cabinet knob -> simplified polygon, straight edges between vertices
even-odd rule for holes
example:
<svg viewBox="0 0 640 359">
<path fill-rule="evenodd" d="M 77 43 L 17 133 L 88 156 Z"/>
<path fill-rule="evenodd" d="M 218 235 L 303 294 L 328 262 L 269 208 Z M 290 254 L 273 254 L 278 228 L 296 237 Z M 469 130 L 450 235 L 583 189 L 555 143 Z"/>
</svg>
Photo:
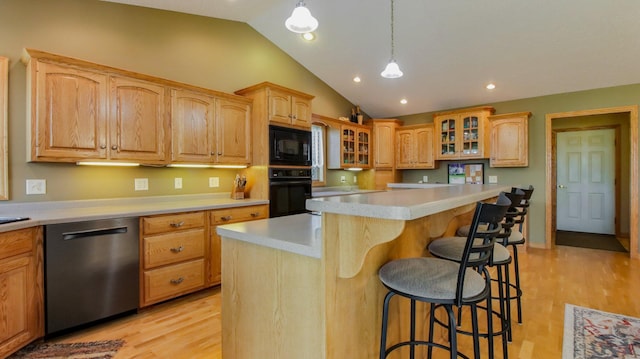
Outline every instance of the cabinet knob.
<svg viewBox="0 0 640 359">
<path fill-rule="evenodd" d="M 179 277 L 178 279 L 172 279 L 171 278 L 170 283 L 176 285 L 181 283 L 185 280 L 184 279 L 183 277 Z"/>
<path fill-rule="evenodd" d="M 171 251 L 171 252 L 175 253 L 179 253 L 183 251 L 184 249 L 184 248 L 182 245 L 176 248 L 175 247 L 170 249 Z"/>
<path fill-rule="evenodd" d="M 184 221 L 181 221 L 176 223 L 174 222 L 170 223 L 170 226 L 174 228 L 179 228 L 184 225 Z"/>
<path fill-rule="evenodd" d="M 106 149 L 107 146 L 103 144 L 101 146 L 100 144 L 100 149 Z"/>
<path fill-rule="evenodd" d="M 253 216 L 254 218 L 259 216 L 260 214 L 260 212 L 255 212 L 250 214 L 252 218 Z"/>
<path fill-rule="evenodd" d="M 232 219 L 232 216 L 228 215 L 230 216 L 223 216 L 222 215 L 221 220 L 226 221 L 228 221 Z"/>
<path fill-rule="evenodd" d="M 210 154 L 210 155 L 215 156 L 216 154 L 216 152 L 212 151 Z"/>
<path fill-rule="evenodd" d="M 117 145 L 112 145 L 111 148 L 113 150 L 117 150 L 118 149 Z"/>
</svg>

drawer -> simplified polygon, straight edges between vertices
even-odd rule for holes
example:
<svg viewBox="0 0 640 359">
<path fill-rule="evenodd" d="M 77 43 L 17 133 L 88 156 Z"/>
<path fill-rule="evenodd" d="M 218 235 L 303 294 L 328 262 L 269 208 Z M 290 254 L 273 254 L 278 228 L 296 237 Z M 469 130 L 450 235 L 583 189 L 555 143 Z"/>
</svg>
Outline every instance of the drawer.
<svg viewBox="0 0 640 359">
<path fill-rule="evenodd" d="M 173 232 L 143 238 L 144 268 L 148 269 L 159 266 L 188 260 L 203 257 L 205 254 L 205 242 L 206 238 L 204 228 L 177 232 Z"/>
<path fill-rule="evenodd" d="M 148 304 L 191 292 L 204 287 L 205 279 L 205 266 L 203 258 L 191 261 L 169 266 L 147 271 L 144 272 L 144 302 Z"/>
<path fill-rule="evenodd" d="M 268 216 L 268 206 L 264 205 L 259 205 L 255 206 L 251 206 L 231 208 L 210 211 L 210 221 L 212 225 L 216 225 L 239 222 L 265 218 Z"/>
<path fill-rule="evenodd" d="M 0 259 L 6 258 L 23 253 L 28 253 L 32 251 L 34 247 L 34 241 L 35 233 L 33 228 L 24 229 L 0 233 Z"/>
<path fill-rule="evenodd" d="M 142 222 L 142 230 L 145 235 L 158 233 L 176 231 L 200 227 L 204 227 L 205 221 L 204 212 L 193 212 L 189 213 L 182 213 L 147 217 L 143 217 Z"/>
</svg>

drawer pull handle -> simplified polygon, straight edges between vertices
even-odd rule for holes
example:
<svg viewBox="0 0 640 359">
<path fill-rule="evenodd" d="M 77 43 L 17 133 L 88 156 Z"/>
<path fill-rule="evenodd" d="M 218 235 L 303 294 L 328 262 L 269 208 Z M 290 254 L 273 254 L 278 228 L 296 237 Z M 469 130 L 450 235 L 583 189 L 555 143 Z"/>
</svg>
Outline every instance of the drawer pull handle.
<svg viewBox="0 0 640 359">
<path fill-rule="evenodd" d="M 170 223 L 170 226 L 174 228 L 179 228 L 184 225 L 184 221 L 181 221 L 177 223 Z"/>
<path fill-rule="evenodd" d="M 230 216 L 223 216 L 222 215 L 221 220 L 226 221 L 228 221 L 232 219 L 232 216 L 228 215 Z"/>
<path fill-rule="evenodd" d="M 171 252 L 175 253 L 179 253 L 183 251 L 184 249 L 184 248 L 182 245 L 176 248 L 170 248 Z"/>
<path fill-rule="evenodd" d="M 251 217 L 258 217 L 260 214 L 260 212 L 253 212 L 255 213 L 251 213 Z"/>
<path fill-rule="evenodd" d="M 179 279 L 171 279 L 170 282 L 172 284 L 177 285 L 183 282 L 184 280 L 184 278 L 182 277 L 177 278 Z"/>
</svg>

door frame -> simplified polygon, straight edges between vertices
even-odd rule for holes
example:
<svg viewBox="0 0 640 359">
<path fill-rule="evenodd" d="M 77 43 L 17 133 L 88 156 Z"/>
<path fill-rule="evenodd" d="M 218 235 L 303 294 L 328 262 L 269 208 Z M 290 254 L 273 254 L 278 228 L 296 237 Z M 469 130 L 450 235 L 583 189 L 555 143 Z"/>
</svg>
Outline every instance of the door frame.
<svg viewBox="0 0 640 359">
<path fill-rule="evenodd" d="M 639 158 L 638 147 L 638 105 L 633 106 L 627 106 L 547 114 L 545 118 L 545 151 L 546 155 L 545 208 L 545 248 L 553 248 L 555 244 L 556 216 L 556 180 L 555 165 L 556 159 L 554 131 L 552 125 L 554 120 L 573 117 L 622 113 L 629 113 L 630 141 L 630 166 L 629 170 L 630 174 L 630 229 L 630 257 L 639 259 L 638 246 L 638 186 L 639 166 L 638 162 Z"/>
</svg>

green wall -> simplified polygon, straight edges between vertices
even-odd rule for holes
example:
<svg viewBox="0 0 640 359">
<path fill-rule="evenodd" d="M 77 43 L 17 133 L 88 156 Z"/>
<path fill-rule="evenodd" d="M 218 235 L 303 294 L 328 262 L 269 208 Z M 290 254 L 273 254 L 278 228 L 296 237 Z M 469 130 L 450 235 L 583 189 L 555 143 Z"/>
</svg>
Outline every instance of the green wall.
<svg viewBox="0 0 640 359">
<path fill-rule="evenodd" d="M 244 23 L 92 0 L 1 0 L 0 5 L 0 55 L 10 57 L 9 90 L 9 194 L 11 202 L 20 202 L 203 193 L 230 191 L 236 170 L 157 168 L 91 168 L 66 164 L 26 163 L 26 67 L 19 61 L 24 48 L 31 48 L 229 93 L 264 81 L 268 81 L 314 95 L 313 112 L 330 117 L 338 117 L 349 112 L 353 105 L 248 25 Z M 47 195 L 25 195 L 25 179 L 45 179 L 47 183 Z M 134 178 L 149 178 L 149 191 L 134 191 Z M 208 177 L 220 177 L 220 188 L 208 188 Z M 174 190 L 173 177 L 183 177 L 183 190 Z"/>
</svg>

